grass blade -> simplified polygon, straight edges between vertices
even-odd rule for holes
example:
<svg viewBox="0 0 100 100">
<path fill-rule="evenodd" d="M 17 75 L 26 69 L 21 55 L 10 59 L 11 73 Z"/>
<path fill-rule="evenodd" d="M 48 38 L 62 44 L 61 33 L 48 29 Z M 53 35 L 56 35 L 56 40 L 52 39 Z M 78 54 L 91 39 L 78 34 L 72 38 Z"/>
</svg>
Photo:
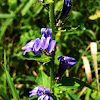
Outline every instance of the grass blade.
<svg viewBox="0 0 100 100">
<path fill-rule="evenodd" d="M 2 89 L 0 89 L 0 96 L 5 100 L 10 100 L 6 94 L 4 93 Z"/>
<path fill-rule="evenodd" d="M 97 82 L 98 91 L 100 91 L 99 82 L 98 70 L 97 61 L 97 43 L 93 42 L 91 42 L 91 47 L 90 45 L 91 53 L 91 54 L 93 61 L 95 73 L 96 78 Z"/>
<path fill-rule="evenodd" d="M 76 94 L 75 95 L 71 89 L 68 89 L 67 92 L 72 99 L 75 100 L 80 100 Z"/>
<path fill-rule="evenodd" d="M 0 18 L 15 18 L 15 15 L 13 14 L 0 14 Z"/>
<path fill-rule="evenodd" d="M 4 50 L 4 69 L 6 76 L 8 84 L 12 92 L 12 93 L 14 100 L 20 100 L 19 95 L 18 95 L 15 87 L 12 80 L 11 79 L 9 72 L 7 71 L 6 64 L 7 66 L 6 57 L 6 52 Z"/>
<path fill-rule="evenodd" d="M 92 77 L 91 70 L 88 58 L 86 56 L 82 56 L 83 62 L 85 69 L 87 80 L 90 85 L 92 81 Z"/>
<path fill-rule="evenodd" d="M 29 1 L 25 6 L 21 12 L 23 17 L 25 15 L 32 5 L 36 0 L 29 0 Z"/>
</svg>

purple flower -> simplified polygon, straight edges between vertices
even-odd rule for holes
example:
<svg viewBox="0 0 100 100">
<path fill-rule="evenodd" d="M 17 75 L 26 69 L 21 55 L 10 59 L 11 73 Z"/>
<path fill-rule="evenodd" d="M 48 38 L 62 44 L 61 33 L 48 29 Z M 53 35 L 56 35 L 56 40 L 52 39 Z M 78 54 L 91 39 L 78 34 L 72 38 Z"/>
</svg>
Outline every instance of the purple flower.
<svg viewBox="0 0 100 100">
<path fill-rule="evenodd" d="M 37 38 L 33 40 L 32 40 L 23 47 L 22 46 L 22 50 L 25 50 L 23 54 L 24 56 L 26 53 L 27 52 L 33 52 L 35 54 L 41 53 L 43 51 L 41 50 L 46 50 L 47 52 L 47 49 L 50 54 L 53 50 L 55 46 L 56 42 L 55 40 L 51 40 L 52 29 L 47 28 L 46 30 L 46 28 L 42 28 L 41 31 L 42 36 L 41 39 Z"/>
<path fill-rule="evenodd" d="M 57 21 L 56 26 L 60 26 L 60 24 L 63 24 L 64 20 L 67 16 L 71 8 L 71 0 L 64 0 L 63 8 L 60 16 L 58 20 Z"/>
<path fill-rule="evenodd" d="M 25 50 L 23 54 L 24 56 L 26 53 L 27 52 L 33 52 L 35 54 L 41 53 L 40 49 L 41 47 L 41 42 L 39 41 L 42 41 L 38 38 L 37 38 L 33 40 L 32 40 L 23 47 L 22 46 L 22 50 Z"/>
<path fill-rule="evenodd" d="M 64 3 L 61 15 L 59 19 L 61 19 L 67 16 L 71 8 L 71 0 L 64 0 Z"/>
<path fill-rule="evenodd" d="M 50 96 L 46 95 L 43 95 L 39 97 L 38 100 L 52 100 L 54 99 Z"/>
<path fill-rule="evenodd" d="M 66 56 L 61 57 L 63 56 L 58 56 L 58 61 L 60 59 L 59 69 L 55 79 L 57 79 L 58 80 L 63 74 L 67 68 L 67 66 L 76 64 L 75 58 L 70 57 Z"/>
<path fill-rule="evenodd" d="M 41 96 L 37 99 L 40 100 L 53 100 L 53 98 L 49 95 L 50 93 L 50 89 L 48 88 L 45 89 L 43 86 L 44 85 L 39 85 L 39 86 L 35 88 L 28 92 L 31 93 L 29 96 L 30 97 L 34 96 L 35 95 Z"/>
<path fill-rule="evenodd" d="M 55 46 L 56 42 L 55 40 L 51 40 L 52 29 L 47 28 L 49 29 L 43 28 L 41 30 L 42 37 L 41 38 L 41 47 L 43 50 L 48 49 L 48 51 L 50 54 L 53 50 Z"/>
<path fill-rule="evenodd" d="M 44 89 L 43 85 L 39 85 L 39 86 L 35 88 L 28 92 L 32 94 L 29 95 L 29 97 L 35 96 L 33 95 L 37 95 L 40 96 L 44 94 Z"/>
</svg>

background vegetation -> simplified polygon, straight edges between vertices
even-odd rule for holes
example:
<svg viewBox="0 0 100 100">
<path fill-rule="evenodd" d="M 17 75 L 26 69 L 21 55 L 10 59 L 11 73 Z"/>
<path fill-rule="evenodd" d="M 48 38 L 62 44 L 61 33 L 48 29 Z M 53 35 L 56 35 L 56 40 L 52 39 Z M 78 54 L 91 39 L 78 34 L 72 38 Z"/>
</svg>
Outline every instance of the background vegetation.
<svg viewBox="0 0 100 100">
<path fill-rule="evenodd" d="M 36 38 L 41 37 L 41 28 L 48 27 L 49 29 L 48 5 L 43 6 L 43 5 L 38 2 L 38 0 L 0 0 L 0 64 L 1 62 L 0 69 L 0 94 L 1 98 L 6 97 L 6 98 L 5 100 L 9 100 L 7 98 L 13 98 L 12 97 L 12 91 L 10 90 L 9 83 L 7 83 L 6 79 L 7 79 L 5 71 L 2 65 L 3 65 L 4 61 L 4 49 L 5 49 L 7 57 L 7 70 L 9 71 L 11 78 L 13 81 L 19 95 L 22 100 L 30 100 L 28 92 L 33 88 L 39 84 L 38 78 L 42 76 L 41 75 L 45 76 L 45 72 L 49 77 L 49 70 L 48 63 L 50 59 L 47 57 L 43 57 L 46 55 L 39 55 L 39 57 L 31 53 L 27 53 L 27 55 L 23 57 L 23 52 L 21 49 L 22 45 L 23 46 L 29 41 Z M 60 28 L 56 28 L 56 39 L 57 43 L 55 59 L 55 73 L 57 73 L 59 62 L 57 59 L 58 54 L 59 55 L 65 55 L 67 56 L 76 58 L 77 64 L 73 66 L 68 67 L 68 68 L 64 76 L 68 76 L 79 79 L 79 80 L 84 81 L 91 85 L 94 89 L 93 91 L 90 89 L 85 87 L 81 88 L 77 87 L 73 89 L 69 88 L 68 88 L 66 92 L 58 93 L 57 96 L 60 100 L 71 100 L 73 99 L 78 100 L 78 98 L 82 100 L 92 100 L 96 99 L 99 100 L 99 95 L 97 90 L 99 90 L 100 92 L 99 86 L 98 88 L 99 84 L 100 75 L 98 75 L 97 70 L 100 74 L 100 18 L 100 1 L 98 0 L 92 1 L 94 0 L 72 0 L 72 8 L 68 16 L 67 15 L 67 20 L 65 24 L 62 28 L 62 31 L 58 31 L 60 30 Z M 63 5 L 63 0 L 55 0 L 55 16 L 57 19 L 58 13 L 62 9 Z M 93 52 L 91 51 L 95 49 L 96 48 L 97 50 L 97 55 Z M 91 70 L 87 69 L 86 69 L 85 65 L 86 66 L 90 65 Z M 93 48 L 95 46 L 90 44 L 92 43 L 97 44 L 97 47 Z M 34 100 L 38 97 L 34 96 L 33 98 Z M 3 91 L 4 93 L 3 95 L 7 96 L 2 96 Z M 90 63 L 87 65 L 86 62 Z M 16 100 L 14 99 L 9 99 L 12 100 Z M 98 67 L 98 69 L 95 68 Z M 56 24 L 56 19 L 55 22 Z M 48 78 L 47 76 L 46 79 Z"/>
</svg>

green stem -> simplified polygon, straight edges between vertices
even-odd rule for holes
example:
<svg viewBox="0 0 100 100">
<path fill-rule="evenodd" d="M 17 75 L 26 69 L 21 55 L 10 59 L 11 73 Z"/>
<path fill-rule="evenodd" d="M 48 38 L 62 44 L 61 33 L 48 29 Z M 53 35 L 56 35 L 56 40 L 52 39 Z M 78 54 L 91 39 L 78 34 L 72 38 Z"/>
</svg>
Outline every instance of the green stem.
<svg viewBox="0 0 100 100">
<path fill-rule="evenodd" d="M 55 24 L 54 11 L 54 3 L 51 3 L 49 6 L 49 17 L 50 23 L 50 27 L 52 30 L 52 39 L 56 38 L 55 37 Z"/>
<path fill-rule="evenodd" d="M 50 90 L 53 91 L 54 79 L 54 68 L 53 64 L 54 66 L 53 62 L 50 63 L 52 63 L 50 67 Z M 51 59 L 51 61 L 52 61 L 52 60 Z"/>
<path fill-rule="evenodd" d="M 54 12 L 54 3 L 51 3 L 49 6 L 49 17 L 50 23 L 50 27 L 52 30 L 52 39 L 55 39 L 55 25 Z M 54 58 L 55 52 L 53 52 L 52 57 L 52 59 L 50 63 L 51 67 L 50 65 L 50 90 L 53 91 L 54 89 L 53 90 L 54 80 Z"/>
</svg>

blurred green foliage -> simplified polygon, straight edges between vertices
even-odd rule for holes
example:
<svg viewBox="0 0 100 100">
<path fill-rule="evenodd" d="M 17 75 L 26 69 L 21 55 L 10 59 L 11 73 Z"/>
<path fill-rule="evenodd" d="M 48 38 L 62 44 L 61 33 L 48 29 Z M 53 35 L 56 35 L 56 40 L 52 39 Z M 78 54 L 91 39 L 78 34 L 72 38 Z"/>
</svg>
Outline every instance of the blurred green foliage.
<svg viewBox="0 0 100 100">
<path fill-rule="evenodd" d="M 38 85 L 39 85 L 43 83 L 38 81 L 42 80 L 44 81 L 43 85 L 45 85 L 45 87 L 49 87 L 48 84 L 49 80 L 47 75 L 49 76 L 50 75 L 49 71 L 48 62 L 50 61 L 50 57 L 48 57 L 44 55 L 31 55 L 31 53 L 27 53 L 26 56 L 23 56 L 23 52 L 21 49 L 22 45 L 23 46 L 29 41 L 36 38 L 40 38 L 41 36 L 41 28 L 48 27 L 49 29 L 48 5 L 44 5 L 44 6 L 36 0 L 0 0 L 0 61 L 1 65 L 2 65 L 4 61 L 4 49 L 6 50 L 7 58 L 7 68 L 14 83 L 17 89 L 17 91 L 21 99 L 22 100 L 30 100 L 28 96 L 28 92 L 33 88 Z M 64 25 L 61 30 L 61 33 L 56 27 L 56 34 L 55 32 L 57 44 L 56 50 L 55 61 L 55 73 L 56 75 L 59 64 L 59 62 L 57 59 L 58 54 L 59 56 L 64 55 L 76 58 L 77 64 L 72 67 L 68 67 L 68 70 L 71 77 L 75 77 L 83 81 L 87 81 L 86 78 L 86 73 L 85 75 L 84 70 L 82 67 L 83 63 L 81 59 L 81 57 L 87 47 L 90 43 L 91 42 L 95 42 L 100 40 L 100 18 L 94 20 L 90 20 L 89 17 L 90 15 L 94 15 L 96 11 L 100 11 L 100 1 L 98 0 L 93 1 L 91 0 L 85 1 L 87 0 L 72 0 L 72 8 L 67 18 L 67 22 Z M 60 92 L 58 88 L 55 88 L 55 95 L 57 95 L 57 99 L 64 100 L 70 100 L 74 99 L 77 100 L 79 99 L 77 99 L 82 90 L 77 87 L 80 87 L 75 85 L 77 88 L 75 88 L 75 89 L 73 93 L 72 89 L 69 89 L 65 92 L 61 91 Z M 3 91 L 1 96 L 5 98 L 2 99 L 6 100 L 5 97 L 8 98 L 12 98 L 12 93 L 7 84 L 6 80 L 7 78 L 2 67 L 3 66 L 0 66 L 0 94 L 2 90 Z M 99 96 L 98 92 L 95 90 L 93 91 L 88 88 L 82 95 L 79 100 L 82 99 L 89 100 L 89 99 L 94 100 L 92 99 L 98 100 Z M 93 81 L 91 84 L 93 87 L 97 87 L 96 82 L 95 73 L 93 63 L 91 55 L 90 50 L 88 50 L 85 55 L 87 56 L 90 62 L 91 68 L 92 69 Z M 63 0 L 55 0 L 55 19 L 58 15 L 58 11 L 60 13 L 63 6 Z M 98 51 L 97 55 L 98 61 L 98 70 L 100 74 L 100 43 L 98 43 Z M 35 96 L 30 99 L 36 100 L 37 96 Z M 41 56 L 44 58 L 37 58 Z M 44 80 L 48 80 L 46 83 Z M 100 76 L 99 74 L 99 78 L 100 80 Z M 55 22 L 56 24 L 56 19 Z M 43 61 L 40 60 L 42 59 Z"/>
</svg>

